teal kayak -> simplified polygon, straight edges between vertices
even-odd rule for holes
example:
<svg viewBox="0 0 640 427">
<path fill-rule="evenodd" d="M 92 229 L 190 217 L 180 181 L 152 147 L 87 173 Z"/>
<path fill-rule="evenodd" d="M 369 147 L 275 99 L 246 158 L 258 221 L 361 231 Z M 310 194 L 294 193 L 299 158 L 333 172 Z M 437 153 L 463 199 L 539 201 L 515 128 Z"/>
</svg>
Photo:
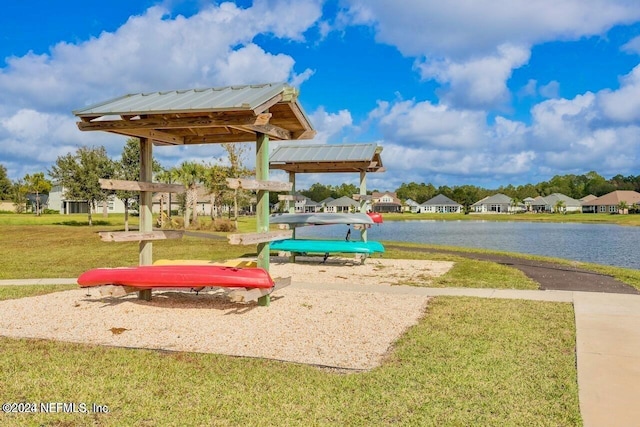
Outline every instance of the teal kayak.
<svg viewBox="0 0 640 427">
<path fill-rule="evenodd" d="M 325 240 L 288 239 L 270 242 L 270 250 L 303 253 L 355 253 L 370 254 L 378 252 L 382 253 L 385 251 L 383 246 L 380 242 L 374 241 L 369 241 L 365 242 L 361 241 Z"/>
</svg>

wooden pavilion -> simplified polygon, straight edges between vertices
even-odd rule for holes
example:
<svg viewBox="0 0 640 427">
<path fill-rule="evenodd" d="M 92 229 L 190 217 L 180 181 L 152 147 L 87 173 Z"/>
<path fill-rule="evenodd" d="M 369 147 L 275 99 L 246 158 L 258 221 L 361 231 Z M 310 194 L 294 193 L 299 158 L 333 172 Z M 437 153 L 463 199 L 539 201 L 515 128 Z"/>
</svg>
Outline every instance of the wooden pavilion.
<svg viewBox="0 0 640 427">
<path fill-rule="evenodd" d="M 269 191 L 288 191 L 292 186 L 281 182 L 269 181 L 269 140 L 300 140 L 313 138 L 315 131 L 298 101 L 298 91 L 284 83 L 221 87 L 217 88 L 133 94 L 127 95 L 73 111 L 80 120 L 77 124 L 80 131 L 104 131 L 140 139 L 140 182 L 111 180 L 102 182 L 103 188 L 119 190 L 140 190 L 140 228 L 138 233 L 128 235 L 112 233 L 107 238 L 116 241 L 139 241 L 139 265 L 152 265 L 152 240 L 169 238 L 167 233 L 152 230 L 152 193 L 158 191 L 184 192 L 182 186 L 156 183 L 152 182 L 152 146 L 223 143 L 256 142 L 256 180 L 232 180 L 228 183 L 231 187 L 257 190 L 257 233 L 247 236 L 236 236 L 234 242 L 244 244 L 257 244 L 258 266 L 269 270 L 269 241 L 282 238 L 282 233 L 269 233 Z M 151 291 L 142 291 L 138 296 L 143 299 L 151 299 Z M 269 305 L 268 295 L 258 301 L 263 305 Z"/>
<path fill-rule="evenodd" d="M 354 195 L 354 199 L 359 199 L 361 210 L 370 198 L 367 194 L 366 185 L 367 172 L 385 172 L 381 156 L 382 148 L 376 144 L 298 144 L 296 145 L 281 145 L 270 155 L 269 168 L 276 170 L 282 170 L 288 172 L 289 180 L 291 184 L 291 195 L 287 197 L 281 197 L 281 199 L 294 198 L 296 174 L 303 173 L 359 173 L 359 195 Z M 366 228 L 361 233 L 362 240 L 366 240 Z"/>
</svg>

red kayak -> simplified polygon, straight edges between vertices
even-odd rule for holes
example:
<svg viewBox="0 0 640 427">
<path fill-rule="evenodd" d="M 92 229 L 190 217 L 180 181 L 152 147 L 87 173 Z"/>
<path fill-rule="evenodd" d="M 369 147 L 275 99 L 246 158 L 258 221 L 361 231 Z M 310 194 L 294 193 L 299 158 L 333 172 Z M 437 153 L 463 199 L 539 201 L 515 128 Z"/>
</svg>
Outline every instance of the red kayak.
<svg viewBox="0 0 640 427">
<path fill-rule="evenodd" d="M 134 287 L 139 289 L 193 287 L 233 287 L 256 288 L 270 288 L 274 286 L 274 282 L 267 271 L 261 268 L 240 268 L 206 265 L 151 265 L 145 266 L 118 268 L 101 268 L 90 270 L 79 276 L 77 281 L 80 287 L 88 287 L 108 285 L 118 285 Z"/>
<path fill-rule="evenodd" d="M 383 219 L 381 214 L 377 212 L 368 212 L 367 215 L 372 219 L 374 223 L 383 223 Z"/>
</svg>

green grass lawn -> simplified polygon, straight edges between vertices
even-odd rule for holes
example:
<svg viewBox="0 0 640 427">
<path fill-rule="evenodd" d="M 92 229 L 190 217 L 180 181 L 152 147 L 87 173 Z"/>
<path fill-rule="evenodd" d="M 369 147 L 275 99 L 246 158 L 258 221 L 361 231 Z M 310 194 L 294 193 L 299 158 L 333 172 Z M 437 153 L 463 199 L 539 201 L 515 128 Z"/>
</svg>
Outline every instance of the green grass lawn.
<svg viewBox="0 0 640 427">
<path fill-rule="evenodd" d="M 575 332 L 571 304 L 467 298 L 438 297 L 430 303 L 425 317 L 397 342 L 382 366 L 369 372 L 344 374 L 291 363 L 214 355 L 111 348 L 36 340 L 0 338 L 0 394 L 3 401 L 38 402 L 77 402 L 107 405 L 109 414 L 0 414 L 0 423 L 4 425 L 102 425 L 107 426 L 140 425 L 196 426 L 203 425 L 373 425 L 468 426 L 541 425 L 572 426 L 582 424 L 579 411 L 575 365 Z"/>
<path fill-rule="evenodd" d="M 423 319 L 394 345 L 384 365 L 370 372 L 346 374 L 283 362 L 212 355 L 111 348 L 36 340 L 0 338 L 0 395 L 3 401 L 68 402 L 94 403 L 109 406 L 109 414 L 0 414 L 0 425 L 177 425 L 484 425 L 581 425 L 578 401 L 573 310 L 571 304 L 467 298 L 439 297 L 431 301 Z M 118 217 L 90 228 L 82 225 L 79 217 L 66 222 L 50 218 L 40 223 L 3 223 L 0 215 L 0 247 L 7 249 L 0 258 L 0 279 L 39 277 L 73 277 L 92 267 L 137 265 L 137 243 L 102 243 L 96 232 L 123 228 Z M 421 253 L 390 250 L 384 258 L 414 258 L 455 261 L 455 268 L 428 286 L 475 287 L 533 289 L 537 286 L 519 271 L 506 266 L 463 258 L 454 254 Z M 230 246 L 225 241 L 186 237 L 180 240 L 154 242 L 154 258 L 226 259 L 254 252 L 254 247 Z M 0 288 L 0 300 L 23 297 L 74 288 L 70 286 L 4 286 Z M 251 218 L 240 226 L 252 230 Z M 418 278 L 413 285 L 423 285 Z"/>
</svg>

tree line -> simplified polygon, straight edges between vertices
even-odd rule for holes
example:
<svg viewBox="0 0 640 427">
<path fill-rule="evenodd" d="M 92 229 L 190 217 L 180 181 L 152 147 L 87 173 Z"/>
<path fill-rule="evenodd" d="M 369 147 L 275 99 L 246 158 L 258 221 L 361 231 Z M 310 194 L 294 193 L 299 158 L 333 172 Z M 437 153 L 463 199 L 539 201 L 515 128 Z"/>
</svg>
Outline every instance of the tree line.
<svg viewBox="0 0 640 427">
<path fill-rule="evenodd" d="M 640 176 L 624 176 L 619 174 L 608 179 L 592 171 L 581 175 L 556 175 L 548 181 L 516 186 L 510 184 L 491 189 L 470 185 L 436 187 L 430 183 L 403 183 L 393 191 L 404 201 L 410 199 L 420 204 L 441 193 L 466 207 L 488 196 L 501 192 L 519 202 L 528 197 L 546 196 L 555 193 L 561 193 L 577 200 L 590 194 L 598 197 L 615 190 L 629 190 L 640 191 Z M 109 158 L 104 147 L 81 147 L 75 152 L 59 157 L 48 172 L 51 179 L 65 188 L 65 198 L 76 200 L 85 200 L 91 208 L 114 194 L 124 202 L 125 208 L 136 205 L 138 196 L 137 192 L 111 191 L 100 189 L 99 178 L 131 180 L 139 180 L 139 140 L 131 137 L 126 143 L 120 159 L 115 161 Z M 252 194 L 241 190 L 231 190 L 226 187 L 225 178 L 240 178 L 252 176 L 255 172 L 244 165 L 248 147 L 243 144 L 223 144 L 229 160 L 227 164 L 186 161 L 172 168 L 164 168 L 154 160 L 153 168 L 154 180 L 159 182 L 184 184 L 186 191 L 176 197 L 186 225 L 197 219 L 197 190 L 200 186 L 205 188 L 213 207 L 211 216 L 221 216 L 223 206 L 234 206 L 234 216 L 237 217 L 238 209 L 248 205 Z M 12 200 L 20 210 L 28 202 L 32 202 L 36 214 L 40 214 L 39 195 L 48 194 L 52 187 L 52 181 L 46 178 L 43 172 L 28 174 L 23 178 L 12 182 L 7 175 L 7 169 L 0 163 L 0 200 Z M 336 199 L 343 196 L 351 197 L 360 190 L 353 184 L 328 185 L 316 183 L 299 193 L 317 202 L 330 197 Z M 270 193 L 270 203 L 277 203 L 277 194 Z M 88 209 L 90 223 L 92 209 Z"/>
<path fill-rule="evenodd" d="M 640 192 L 640 176 L 629 176 L 617 175 L 608 180 L 594 171 L 581 175 L 556 175 L 548 181 L 544 181 L 537 184 L 528 184 L 516 186 L 510 184 L 493 189 L 489 189 L 471 185 L 465 185 L 449 187 L 445 185 L 437 187 L 430 183 L 403 183 L 394 191 L 400 200 L 405 201 L 409 199 L 421 204 L 437 195 L 442 194 L 467 207 L 471 205 L 485 197 L 500 193 L 504 194 L 517 201 L 521 201 L 528 197 L 546 196 L 555 193 L 561 193 L 577 200 L 591 194 L 598 197 L 616 190 L 632 190 Z M 343 184 L 339 186 L 324 185 L 320 183 L 315 183 L 306 191 L 300 193 L 311 199 L 318 202 L 328 197 L 338 198 L 344 195 L 350 196 L 359 192 L 356 186 L 351 184 Z"/>
</svg>

